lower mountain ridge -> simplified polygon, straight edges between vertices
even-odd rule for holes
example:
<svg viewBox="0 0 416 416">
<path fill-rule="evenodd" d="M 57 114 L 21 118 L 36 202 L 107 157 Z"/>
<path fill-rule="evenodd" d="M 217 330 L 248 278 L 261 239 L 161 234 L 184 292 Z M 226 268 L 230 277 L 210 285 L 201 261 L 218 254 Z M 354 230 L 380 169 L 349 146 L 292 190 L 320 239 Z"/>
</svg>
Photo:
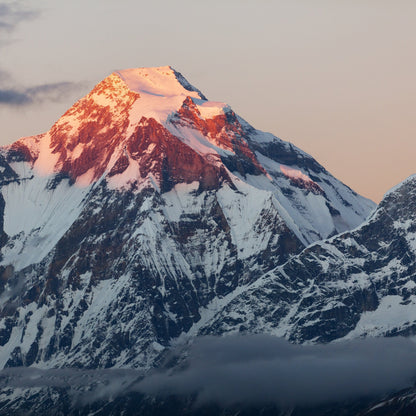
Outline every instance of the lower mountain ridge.
<svg viewBox="0 0 416 416">
<path fill-rule="evenodd" d="M 370 336 L 407 336 L 416 334 L 416 243 L 416 216 L 416 177 L 412 176 L 395 188 L 389 191 L 369 219 L 356 229 L 311 245 L 282 265 L 267 273 L 246 288 L 241 294 L 230 297 L 229 302 L 198 330 L 202 334 L 221 334 L 245 331 L 252 333 L 269 333 L 284 337 L 294 342 L 322 342 Z"/>
</svg>

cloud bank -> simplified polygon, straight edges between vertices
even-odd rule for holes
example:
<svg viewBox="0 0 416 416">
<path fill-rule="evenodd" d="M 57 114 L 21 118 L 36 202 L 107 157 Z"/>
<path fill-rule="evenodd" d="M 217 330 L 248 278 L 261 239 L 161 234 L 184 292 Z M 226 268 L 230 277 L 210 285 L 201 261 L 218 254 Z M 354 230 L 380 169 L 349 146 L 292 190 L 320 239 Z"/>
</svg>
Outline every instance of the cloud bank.
<svg viewBox="0 0 416 416">
<path fill-rule="evenodd" d="M 261 404 L 270 403 L 280 406 L 313 405 L 356 398 L 374 396 L 404 388 L 412 385 L 416 375 L 416 344 L 408 339 L 400 338 L 385 338 L 357 340 L 326 345 L 293 345 L 282 339 L 264 335 L 217 338 L 213 337 L 199 338 L 192 346 L 184 368 L 167 373 L 156 373 L 147 377 L 135 387 L 140 391 L 154 395 L 184 395 L 197 394 L 197 403 L 203 404 L 212 402 L 223 405 L 242 404 Z"/>
<path fill-rule="evenodd" d="M 173 356 L 182 357 L 180 364 L 171 369 L 159 370 L 145 376 L 135 369 L 106 370 L 90 370 L 68 369 L 41 370 L 30 368 L 19 368 L 7 369 L 0 372 L 0 388 L 13 386 L 22 388 L 45 387 L 63 387 L 69 390 L 78 403 L 86 403 L 136 392 L 142 394 L 157 397 L 168 397 L 172 395 L 195 398 L 195 406 L 214 403 L 225 407 L 235 405 L 264 405 L 273 404 L 280 407 L 297 406 L 311 406 L 366 397 L 375 397 L 414 385 L 416 373 L 416 343 L 404 338 L 386 338 L 357 340 L 326 345 L 294 345 L 276 337 L 263 335 L 246 335 L 219 338 L 215 337 L 201 337 L 184 350 L 171 350 Z"/>
</svg>

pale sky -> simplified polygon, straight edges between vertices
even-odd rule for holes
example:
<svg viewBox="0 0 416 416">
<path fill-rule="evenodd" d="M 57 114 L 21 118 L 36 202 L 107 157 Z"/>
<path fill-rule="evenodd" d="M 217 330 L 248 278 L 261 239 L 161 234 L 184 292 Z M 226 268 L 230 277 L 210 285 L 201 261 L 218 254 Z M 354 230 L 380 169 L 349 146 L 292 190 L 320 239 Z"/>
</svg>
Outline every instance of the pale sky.
<svg viewBox="0 0 416 416">
<path fill-rule="evenodd" d="M 416 0 L 216 0 L 207 1 L 183 0 L 170 1 L 152 0 L 71 0 L 0 0 L 0 144 L 8 144 L 23 136 L 45 132 L 79 98 L 87 93 L 97 83 L 116 69 L 171 65 L 212 100 L 225 102 L 255 127 L 290 141 L 312 155 L 335 176 L 358 192 L 378 202 L 388 189 L 416 171 L 416 81 Z"/>
</svg>

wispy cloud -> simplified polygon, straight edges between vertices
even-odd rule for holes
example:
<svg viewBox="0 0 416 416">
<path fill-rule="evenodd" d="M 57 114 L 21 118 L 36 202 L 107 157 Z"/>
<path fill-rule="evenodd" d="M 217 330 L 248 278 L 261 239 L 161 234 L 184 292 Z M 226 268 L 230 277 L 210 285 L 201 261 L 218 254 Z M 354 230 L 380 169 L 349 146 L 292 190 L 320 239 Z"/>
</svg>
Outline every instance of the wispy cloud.
<svg viewBox="0 0 416 416">
<path fill-rule="evenodd" d="M 32 8 L 25 7 L 24 2 L 16 0 L 9 2 L 0 2 L 0 31 L 5 31 L 9 32 L 13 31 L 20 22 L 30 20 L 38 16 L 39 15 L 39 11 Z"/>
<path fill-rule="evenodd" d="M 11 89 L 0 89 L 0 105 L 4 105 L 19 106 L 28 104 L 31 102 L 29 97 L 24 93 Z"/>
<path fill-rule="evenodd" d="M 18 82 L 14 82 L 12 74 L 5 70 L 0 68 L 0 107 L 7 107 L 14 108 L 33 105 L 45 102 L 58 102 L 64 100 L 67 95 L 82 90 L 85 85 L 80 83 L 65 81 L 54 83 L 47 83 L 26 87 L 20 86 Z M 0 0 L 0 33 L 12 33 L 21 22 L 27 21 L 40 16 L 40 10 L 28 7 L 25 2 L 18 0 L 14 0 L 5 2 Z M 11 41 L 4 38 L 0 40 L 0 48 L 9 45 Z"/>
<path fill-rule="evenodd" d="M 22 89 L 14 88 L 5 88 L 0 86 L 0 106 L 9 106 L 18 107 L 31 105 L 37 103 L 45 102 L 49 101 L 56 102 L 63 100 L 67 95 L 82 89 L 85 85 L 82 83 L 77 83 L 65 81 L 66 82 L 50 83 L 43 84 Z M 0 84 L 2 80 L 2 73 L 0 70 Z"/>
</svg>

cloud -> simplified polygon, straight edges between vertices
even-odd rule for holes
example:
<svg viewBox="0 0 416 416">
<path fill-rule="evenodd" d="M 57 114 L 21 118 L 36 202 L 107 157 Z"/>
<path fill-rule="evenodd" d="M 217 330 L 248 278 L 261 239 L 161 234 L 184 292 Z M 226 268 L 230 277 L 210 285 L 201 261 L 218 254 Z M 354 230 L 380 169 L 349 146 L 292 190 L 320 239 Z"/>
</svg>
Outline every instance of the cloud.
<svg viewBox="0 0 416 416">
<path fill-rule="evenodd" d="M 197 395 L 197 404 L 215 403 L 225 406 L 236 404 L 256 405 L 261 404 L 274 404 L 281 407 L 301 405 L 306 406 L 357 398 L 375 396 L 410 386 L 416 377 L 416 345 L 408 339 L 400 338 L 366 339 L 327 345 L 300 346 L 291 344 L 281 339 L 264 335 L 216 338 L 210 337 L 196 339 L 189 352 L 189 356 L 182 369 L 169 372 L 159 372 L 147 377 L 134 387 L 145 394 L 164 396 L 172 395 L 189 396 Z"/>
<path fill-rule="evenodd" d="M 52 83 L 44 84 L 32 87 L 26 89 L 26 94 L 34 101 L 59 101 L 64 98 L 68 94 L 79 89 L 84 87 L 84 83 L 77 83 L 65 81 L 65 82 Z"/>
<path fill-rule="evenodd" d="M 124 386 L 125 380 L 129 383 L 135 380 L 141 375 L 140 371 L 132 369 L 106 369 L 86 370 L 75 368 L 49 369 L 44 370 L 35 368 L 14 367 L 5 369 L 0 372 L 0 388 L 10 387 L 23 388 L 55 387 L 62 388 L 72 388 L 79 389 L 86 387 L 90 390 L 98 385 L 111 384 L 110 381 L 118 385 L 116 390 Z"/>
<path fill-rule="evenodd" d="M 52 388 L 57 389 L 62 393 L 63 391 L 67 393 L 72 403 L 77 407 L 81 407 L 102 400 L 106 401 L 115 396 L 122 396 L 125 392 L 130 390 L 130 385 L 143 375 L 140 371 L 133 369 L 103 369 L 87 370 L 75 368 L 49 369 L 44 370 L 35 368 L 14 367 L 5 369 L 0 371 L 0 391 L 13 388 L 22 389 L 47 389 Z"/>
<path fill-rule="evenodd" d="M 0 89 L 0 105 L 5 105 L 3 104 L 17 106 L 28 104 L 31 102 L 30 97 L 28 96 L 24 93 L 11 89 Z"/>
<path fill-rule="evenodd" d="M 137 393 L 151 396 L 168 398 L 172 395 L 195 399 L 197 406 L 211 403 L 226 407 L 236 405 L 245 406 L 273 404 L 283 408 L 295 406 L 310 406 L 355 399 L 377 397 L 412 385 L 416 375 L 416 346 L 410 339 L 400 338 L 363 339 L 326 345 L 294 345 L 276 337 L 263 335 L 246 335 L 219 338 L 215 337 L 201 337 L 184 350 L 174 349 L 170 353 L 180 361 L 174 368 L 156 371 L 144 377 L 142 372 L 133 369 L 105 370 L 58 369 L 44 370 L 29 368 L 13 368 L 0 371 L 0 388 L 16 387 L 21 388 L 55 387 L 66 389 L 78 405 L 123 396 L 130 393 Z"/>
<path fill-rule="evenodd" d="M 9 85 L 13 82 L 13 78 L 9 72 L 0 68 L 0 106 L 18 107 L 27 106 L 44 102 L 57 102 L 63 100 L 67 95 L 82 89 L 85 84 L 79 83 L 65 81 L 56 83 L 48 83 L 27 87 L 13 87 Z M 15 0 L 5 2 L 0 0 L 0 33 L 5 32 L 12 32 L 19 23 L 38 17 L 41 11 L 27 7 L 23 1 Z M 0 42 L 0 48 L 9 44 L 12 41 L 3 39 Z"/>
<path fill-rule="evenodd" d="M 29 8 L 25 8 L 22 2 L 16 0 L 12 2 L 0 2 L 0 31 L 5 31 L 10 32 L 15 29 L 18 24 L 23 21 L 27 20 L 31 20 L 39 15 L 39 11 Z"/>
<path fill-rule="evenodd" d="M 12 106 L 16 107 L 29 105 L 48 101 L 57 102 L 65 98 L 69 94 L 81 89 L 84 87 L 84 83 L 64 82 L 59 82 L 57 83 L 51 83 L 43 84 L 23 89 L 11 88 L 4 88 L 0 87 L 0 106 Z M 0 84 L 2 81 L 2 74 L 6 74 L 4 71 L 0 71 Z"/>
<path fill-rule="evenodd" d="M 49 101 L 56 102 L 63 100 L 67 95 L 83 88 L 85 84 L 70 82 L 47 83 L 28 87 L 11 87 L 10 85 L 13 80 L 11 73 L 0 68 L 0 106 L 19 107 L 31 105 Z M 0 33 L 5 32 L 12 32 L 20 22 L 30 20 L 39 16 L 39 11 L 25 6 L 24 2 L 17 0 L 6 2 L 0 1 Z M 0 44 L 0 48 L 9 44 L 10 40 L 1 39 Z"/>
</svg>

